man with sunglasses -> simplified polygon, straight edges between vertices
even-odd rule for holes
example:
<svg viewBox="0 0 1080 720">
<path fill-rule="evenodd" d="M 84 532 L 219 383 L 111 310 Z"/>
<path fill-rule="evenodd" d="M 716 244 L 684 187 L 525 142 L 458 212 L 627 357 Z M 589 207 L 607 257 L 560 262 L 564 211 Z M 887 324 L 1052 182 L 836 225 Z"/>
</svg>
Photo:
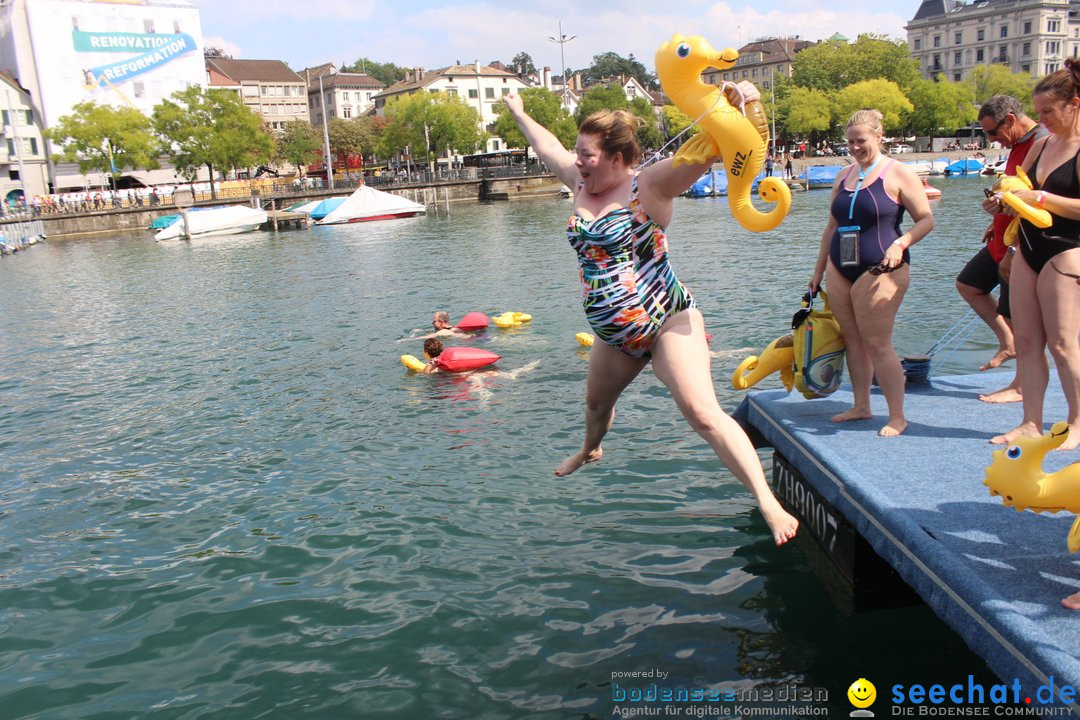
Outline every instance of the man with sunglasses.
<svg viewBox="0 0 1080 720">
<path fill-rule="evenodd" d="M 983 237 L 985 245 L 966 265 L 956 278 L 957 291 L 996 334 L 999 344 L 998 352 L 979 370 L 994 368 L 1016 356 L 1009 309 L 1008 280 L 1015 248 L 1007 248 L 1003 241 L 1004 233 L 1013 216 L 1002 213 L 1001 203 L 991 192 L 982 203 L 983 209 L 995 217 Z M 1026 115 L 1019 101 L 1008 95 L 994 95 L 983 104 L 978 115 L 978 120 L 988 140 L 998 142 L 1010 150 L 1005 169 L 1005 174 L 1014 174 L 1036 139 L 1047 134 L 1047 130 Z M 995 392 L 979 396 L 982 401 L 997 403 L 1021 401 L 1018 373 L 1009 385 Z M 1000 290 L 997 302 L 989 293 L 999 285 Z"/>
</svg>

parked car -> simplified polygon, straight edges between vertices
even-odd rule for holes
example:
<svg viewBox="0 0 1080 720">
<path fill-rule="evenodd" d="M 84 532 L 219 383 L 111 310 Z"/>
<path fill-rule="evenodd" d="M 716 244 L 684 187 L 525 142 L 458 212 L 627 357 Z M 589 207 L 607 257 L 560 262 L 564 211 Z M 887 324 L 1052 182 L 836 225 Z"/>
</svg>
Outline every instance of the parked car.
<svg viewBox="0 0 1080 720">
<path fill-rule="evenodd" d="M 832 150 L 835 155 L 840 156 L 849 156 L 850 154 L 849 149 L 845 143 L 832 144 Z"/>
<path fill-rule="evenodd" d="M 912 146 L 905 144 L 894 144 L 889 150 L 890 154 L 897 154 L 912 153 L 913 151 Z"/>
</svg>

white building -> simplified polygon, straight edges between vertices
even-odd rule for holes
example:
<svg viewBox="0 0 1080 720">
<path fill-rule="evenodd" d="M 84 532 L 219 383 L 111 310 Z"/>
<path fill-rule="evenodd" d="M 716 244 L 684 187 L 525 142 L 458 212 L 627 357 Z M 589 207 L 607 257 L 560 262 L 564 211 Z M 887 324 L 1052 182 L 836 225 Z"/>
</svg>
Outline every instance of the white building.
<svg viewBox="0 0 1080 720">
<path fill-rule="evenodd" d="M 49 177 L 44 144 L 40 126 L 29 95 L 16 81 L 5 73 L 0 72 L 0 118 L 2 122 L 3 142 L 0 146 L 0 200 L 6 204 L 24 194 L 28 203 L 35 195 L 42 195 L 48 192 Z"/>
<path fill-rule="evenodd" d="M 1075 0 L 980 0 L 973 2 L 958 0 L 924 0 L 906 27 L 909 50 L 919 61 L 923 76 L 928 79 L 939 75 L 956 82 L 966 79 L 977 65 L 1003 64 L 1015 73 L 1023 72 L 1040 77 L 1061 68 L 1066 57 L 1076 57 L 1080 48 L 1080 21 Z"/>
<path fill-rule="evenodd" d="M 373 108 L 375 104 L 374 98 L 386 88 L 385 84 L 375 78 L 363 73 L 338 72 L 335 66 L 331 65 L 328 72 L 313 75 L 308 82 L 308 111 L 311 122 L 320 127 L 323 120 L 323 108 L 325 108 L 327 118 L 351 119 L 363 115 Z M 320 98 L 320 87 L 323 94 Z"/>
<path fill-rule="evenodd" d="M 8 0 L 0 6 L 0 69 L 10 74 L 28 93 L 41 126 L 52 127 L 79 102 L 89 101 L 116 106 L 132 106 L 149 115 L 156 104 L 178 90 L 206 83 L 199 10 L 190 0 Z M 170 170 L 160 181 L 174 178 Z"/>
<path fill-rule="evenodd" d="M 478 61 L 470 65 L 453 65 L 436 71 L 426 71 L 422 68 L 416 68 L 408 73 L 403 81 L 396 83 L 374 97 L 376 115 L 384 115 L 386 102 L 391 98 L 418 92 L 445 92 L 463 99 L 478 112 L 480 130 L 489 131 L 497 116 L 496 109 L 501 103 L 502 96 L 511 93 L 518 93 L 529 86 L 513 73 L 482 65 Z M 489 138 L 485 152 L 507 150 L 506 142 L 495 136 Z"/>
</svg>

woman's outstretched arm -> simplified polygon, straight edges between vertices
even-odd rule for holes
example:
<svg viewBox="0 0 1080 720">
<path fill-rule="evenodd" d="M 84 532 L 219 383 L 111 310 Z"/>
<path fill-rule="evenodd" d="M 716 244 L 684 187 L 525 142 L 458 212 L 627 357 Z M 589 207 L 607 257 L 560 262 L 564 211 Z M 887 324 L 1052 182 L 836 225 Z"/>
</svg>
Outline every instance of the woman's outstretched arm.
<svg viewBox="0 0 1080 720">
<path fill-rule="evenodd" d="M 502 97 L 512 117 L 538 156 L 559 179 L 573 190 L 581 178 L 576 166 L 576 155 L 565 149 L 554 134 L 534 120 L 525 112 L 522 99 L 518 94 L 510 93 Z"/>
</svg>

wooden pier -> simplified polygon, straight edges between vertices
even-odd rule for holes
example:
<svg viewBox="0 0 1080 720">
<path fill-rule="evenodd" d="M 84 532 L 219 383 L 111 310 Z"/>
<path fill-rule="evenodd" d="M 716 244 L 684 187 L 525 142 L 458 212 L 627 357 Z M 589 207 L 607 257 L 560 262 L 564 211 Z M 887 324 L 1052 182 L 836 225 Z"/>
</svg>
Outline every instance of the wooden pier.
<svg viewBox="0 0 1080 720">
<path fill-rule="evenodd" d="M 283 210 L 272 210 L 267 211 L 268 219 L 267 223 L 273 231 L 277 231 L 282 227 L 286 228 L 305 229 L 310 226 L 310 218 L 308 213 L 296 212 L 291 212 Z"/>
</svg>

